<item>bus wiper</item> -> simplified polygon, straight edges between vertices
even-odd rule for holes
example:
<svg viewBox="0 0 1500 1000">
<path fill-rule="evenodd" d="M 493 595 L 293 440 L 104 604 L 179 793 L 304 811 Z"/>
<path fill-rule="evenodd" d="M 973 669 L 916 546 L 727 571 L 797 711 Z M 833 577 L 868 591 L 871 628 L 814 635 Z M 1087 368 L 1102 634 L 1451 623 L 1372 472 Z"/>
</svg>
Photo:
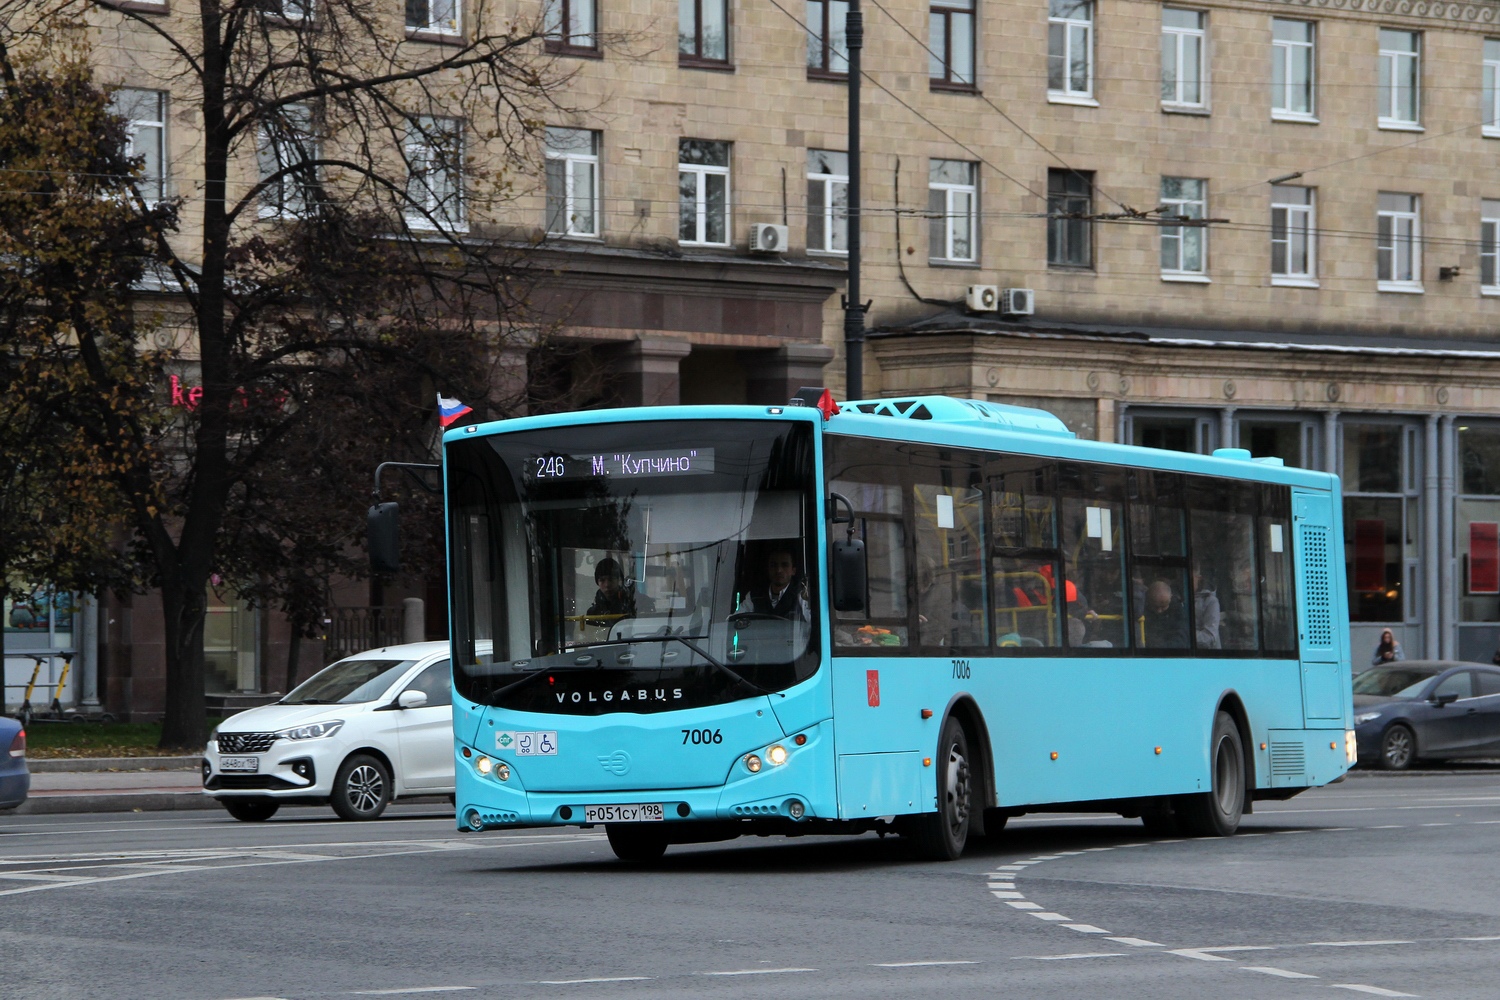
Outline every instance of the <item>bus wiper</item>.
<svg viewBox="0 0 1500 1000">
<path fill-rule="evenodd" d="M 664 633 L 655 635 L 635 637 L 619 641 L 630 643 L 677 641 L 699 655 L 711 665 L 739 683 L 767 696 L 778 693 L 751 681 L 740 674 L 725 663 L 719 660 L 702 647 L 684 636 Z"/>
<path fill-rule="evenodd" d="M 551 663 L 527 673 L 518 679 L 493 692 L 491 696 L 491 704 L 497 704 L 499 698 L 505 694 L 545 673 L 589 669 L 595 664 L 561 664 Z"/>
</svg>

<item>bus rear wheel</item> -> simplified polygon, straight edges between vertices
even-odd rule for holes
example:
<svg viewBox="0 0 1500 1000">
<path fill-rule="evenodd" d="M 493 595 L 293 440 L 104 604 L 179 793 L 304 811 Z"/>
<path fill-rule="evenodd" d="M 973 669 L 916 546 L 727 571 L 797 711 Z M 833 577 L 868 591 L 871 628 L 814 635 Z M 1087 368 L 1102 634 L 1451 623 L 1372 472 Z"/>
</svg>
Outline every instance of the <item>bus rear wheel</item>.
<svg viewBox="0 0 1500 1000">
<path fill-rule="evenodd" d="M 962 724 L 951 715 L 944 721 L 937 756 L 937 813 L 919 815 L 914 826 L 914 837 L 918 851 L 924 857 L 934 860 L 955 860 L 961 856 L 968 839 L 972 798 L 971 770 L 967 737 Z"/>
<path fill-rule="evenodd" d="M 605 828 L 608 841 L 617 858 L 626 862 L 640 863 L 658 860 L 665 854 L 668 839 L 659 824 L 647 824 L 629 823 L 625 824 L 606 824 Z"/>
<path fill-rule="evenodd" d="M 1246 778 L 1243 745 L 1237 725 L 1227 712 L 1219 711 L 1215 719 L 1209 753 L 1211 788 L 1208 792 L 1179 796 L 1173 806 L 1185 832 L 1198 836 L 1230 836 L 1236 832 L 1243 814 Z"/>
</svg>

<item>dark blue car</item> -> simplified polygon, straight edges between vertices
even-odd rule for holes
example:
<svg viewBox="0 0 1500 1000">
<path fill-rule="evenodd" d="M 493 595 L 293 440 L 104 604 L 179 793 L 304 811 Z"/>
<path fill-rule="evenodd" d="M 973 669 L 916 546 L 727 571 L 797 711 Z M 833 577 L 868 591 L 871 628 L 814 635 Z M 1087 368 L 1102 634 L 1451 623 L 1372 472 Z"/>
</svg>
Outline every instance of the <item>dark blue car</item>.
<svg viewBox="0 0 1500 1000">
<path fill-rule="evenodd" d="M 1454 661 L 1407 661 L 1388 664 L 1359 673 L 1353 680 L 1354 714 L 1360 762 L 1390 770 L 1405 770 L 1419 759 L 1500 758 L 1500 668 Z"/>
<path fill-rule="evenodd" d="M 20 722 L 8 717 L 0 717 L 0 810 L 14 808 L 25 801 L 30 787 L 30 777 L 25 756 L 26 746 L 25 732 Z"/>
</svg>

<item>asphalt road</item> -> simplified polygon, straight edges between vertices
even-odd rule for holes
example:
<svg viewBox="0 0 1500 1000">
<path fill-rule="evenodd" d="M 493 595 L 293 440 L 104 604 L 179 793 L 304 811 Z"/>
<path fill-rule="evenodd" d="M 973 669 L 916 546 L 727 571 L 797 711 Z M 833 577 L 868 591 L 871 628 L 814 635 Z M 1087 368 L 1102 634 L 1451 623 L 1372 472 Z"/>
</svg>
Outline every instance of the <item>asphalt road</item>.
<svg viewBox="0 0 1500 1000">
<path fill-rule="evenodd" d="M 639 869 L 616 863 L 599 830 L 460 834 L 440 811 L 397 808 L 376 824 L 341 824 L 323 810 L 286 810 L 266 824 L 240 824 L 221 813 L 0 817 L 0 998 L 288 998 L 424 995 L 482 998 L 687 998 L 1131 997 L 1245 1000 L 1353 996 L 1500 997 L 1500 775 L 1463 774 L 1431 777 L 1362 777 L 1282 803 L 1263 803 L 1235 839 L 1149 841 L 1138 823 L 1107 816 L 1032 816 L 949 864 L 913 862 L 897 839 L 772 839 L 672 848 L 662 863 Z"/>
</svg>

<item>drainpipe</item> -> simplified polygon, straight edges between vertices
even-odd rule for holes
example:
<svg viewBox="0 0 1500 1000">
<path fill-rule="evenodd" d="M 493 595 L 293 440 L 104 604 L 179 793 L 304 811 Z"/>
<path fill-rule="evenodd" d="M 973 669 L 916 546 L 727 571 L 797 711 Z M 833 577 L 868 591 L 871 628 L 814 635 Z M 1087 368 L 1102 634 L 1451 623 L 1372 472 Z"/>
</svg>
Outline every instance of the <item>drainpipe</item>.
<svg viewBox="0 0 1500 1000">
<path fill-rule="evenodd" d="M 1442 573 L 1439 557 L 1439 528 L 1440 506 L 1438 499 L 1440 485 L 1439 466 L 1439 414 L 1433 413 L 1425 417 L 1424 474 L 1422 493 L 1423 532 L 1421 561 L 1424 592 L 1424 658 L 1437 660 L 1441 653 L 1441 627 L 1439 623 L 1441 602 L 1440 583 Z"/>
<path fill-rule="evenodd" d="M 1439 613 L 1441 659 L 1455 659 L 1456 611 L 1454 533 L 1453 516 L 1454 512 L 1456 451 L 1455 442 L 1455 416 L 1442 415 L 1439 438 L 1439 463 L 1440 471 L 1437 495 L 1437 523 L 1441 597 Z"/>
</svg>

